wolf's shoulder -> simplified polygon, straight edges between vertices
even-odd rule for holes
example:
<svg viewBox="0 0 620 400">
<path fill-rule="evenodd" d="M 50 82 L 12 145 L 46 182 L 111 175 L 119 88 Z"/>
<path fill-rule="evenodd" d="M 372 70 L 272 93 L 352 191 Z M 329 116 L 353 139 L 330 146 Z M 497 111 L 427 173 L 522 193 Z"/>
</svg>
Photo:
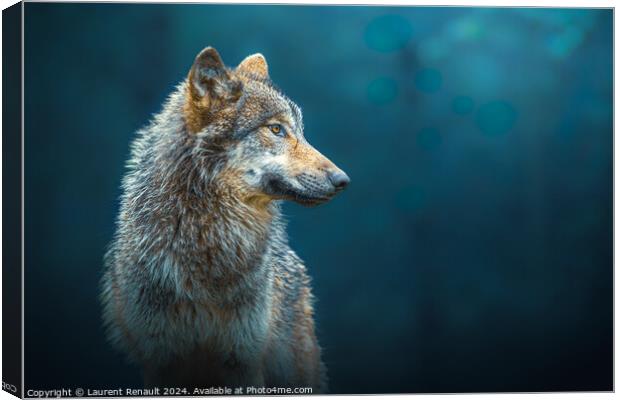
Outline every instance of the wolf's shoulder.
<svg viewBox="0 0 620 400">
<path fill-rule="evenodd" d="M 273 281 L 274 285 L 276 301 L 279 305 L 282 318 L 285 323 L 293 323 L 297 318 L 295 315 L 301 301 L 308 302 L 311 306 L 313 299 L 311 292 L 311 281 L 304 263 L 300 257 L 291 249 L 286 245 L 278 254 L 274 263 Z"/>
</svg>

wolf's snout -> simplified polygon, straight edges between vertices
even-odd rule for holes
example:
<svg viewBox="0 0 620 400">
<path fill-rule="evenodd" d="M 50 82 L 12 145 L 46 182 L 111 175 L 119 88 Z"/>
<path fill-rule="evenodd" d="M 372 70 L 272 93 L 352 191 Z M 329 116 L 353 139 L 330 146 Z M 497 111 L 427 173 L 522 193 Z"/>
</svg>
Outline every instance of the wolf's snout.
<svg viewBox="0 0 620 400">
<path fill-rule="evenodd" d="M 340 170 L 336 170 L 329 173 L 329 179 L 333 186 L 337 189 L 343 189 L 349 184 L 350 180 L 350 179 L 347 174 Z"/>
</svg>

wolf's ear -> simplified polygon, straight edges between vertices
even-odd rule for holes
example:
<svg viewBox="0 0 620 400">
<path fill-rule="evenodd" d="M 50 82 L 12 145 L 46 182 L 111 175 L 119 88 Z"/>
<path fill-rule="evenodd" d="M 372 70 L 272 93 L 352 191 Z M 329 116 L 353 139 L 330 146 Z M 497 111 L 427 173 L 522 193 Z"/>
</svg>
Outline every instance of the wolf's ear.
<svg viewBox="0 0 620 400">
<path fill-rule="evenodd" d="M 223 63 L 219 53 L 212 47 L 207 47 L 198 54 L 190 71 L 189 76 L 190 90 L 193 96 L 197 99 L 202 99 L 208 104 L 213 100 L 237 100 L 241 94 L 242 85 L 240 81 L 231 79 L 230 75 Z"/>
<path fill-rule="evenodd" d="M 255 76 L 261 79 L 269 79 L 268 70 L 268 66 L 265 58 L 261 53 L 257 53 L 247 57 L 240 63 L 236 69 L 236 71 Z"/>
</svg>

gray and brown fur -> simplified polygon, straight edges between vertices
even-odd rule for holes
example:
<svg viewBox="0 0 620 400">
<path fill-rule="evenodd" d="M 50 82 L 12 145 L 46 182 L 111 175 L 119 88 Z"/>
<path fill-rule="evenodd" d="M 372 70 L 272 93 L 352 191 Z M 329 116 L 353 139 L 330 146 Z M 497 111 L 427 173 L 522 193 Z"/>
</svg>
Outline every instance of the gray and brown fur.
<svg viewBox="0 0 620 400">
<path fill-rule="evenodd" d="M 197 57 L 187 77 L 170 96 L 162 110 L 134 141 L 127 171 L 122 183 L 123 191 L 115 236 L 105 257 L 105 269 L 102 285 L 103 318 L 110 340 L 142 367 L 146 386 L 207 387 L 211 385 L 246 386 L 312 387 L 316 393 L 326 391 L 326 375 L 315 333 L 310 283 L 304 264 L 290 248 L 280 212 L 280 200 L 292 200 L 309 206 L 327 201 L 349 183 L 346 175 L 305 140 L 300 108 L 272 85 L 264 57 L 259 54 L 249 56 L 235 69 L 225 68 L 216 49 L 206 48 Z"/>
</svg>

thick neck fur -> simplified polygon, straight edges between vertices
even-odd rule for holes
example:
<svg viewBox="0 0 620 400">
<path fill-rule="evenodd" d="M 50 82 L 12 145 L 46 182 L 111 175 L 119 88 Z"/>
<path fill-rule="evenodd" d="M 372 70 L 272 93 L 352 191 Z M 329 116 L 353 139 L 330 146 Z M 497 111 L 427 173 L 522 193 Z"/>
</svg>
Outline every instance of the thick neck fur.
<svg viewBox="0 0 620 400">
<path fill-rule="evenodd" d="M 262 203 L 254 201 L 235 184 L 235 173 L 227 169 L 225 151 L 215 143 L 205 146 L 203 141 L 211 139 L 209 135 L 189 133 L 182 115 L 184 84 L 169 99 L 164 109 L 141 134 L 134 144 L 129 170 L 123 183 L 124 189 L 122 203 L 120 240 L 133 237 L 143 238 L 138 242 L 129 244 L 139 249 L 139 259 L 135 260 L 142 274 L 162 289 L 174 294 L 177 299 L 187 299 L 206 302 L 224 307 L 251 300 L 259 294 L 250 289 L 267 280 L 272 272 L 262 260 L 271 251 L 267 239 L 270 235 L 280 236 L 279 205 L 269 202 Z M 132 234 L 123 235 L 123 229 L 132 230 Z"/>
</svg>

